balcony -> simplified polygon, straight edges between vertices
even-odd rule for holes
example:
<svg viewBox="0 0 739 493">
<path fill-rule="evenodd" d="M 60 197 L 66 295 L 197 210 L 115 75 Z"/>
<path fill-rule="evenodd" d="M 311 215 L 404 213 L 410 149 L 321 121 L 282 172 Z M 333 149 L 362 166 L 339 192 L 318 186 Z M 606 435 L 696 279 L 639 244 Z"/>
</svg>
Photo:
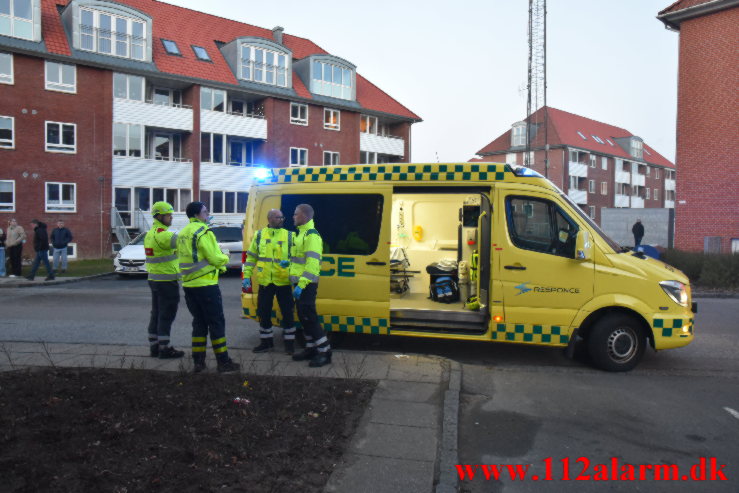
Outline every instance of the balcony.
<svg viewBox="0 0 739 493">
<path fill-rule="evenodd" d="M 577 204 L 579 205 L 583 204 L 587 204 L 587 190 L 581 190 L 571 189 L 568 192 L 568 196 Z"/>
<path fill-rule="evenodd" d="M 667 208 L 673 208 L 673 210 L 675 206 L 675 202 L 671 200 L 665 200 L 664 203 L 664 207 Z"/>
<path fill-rule="evenodd" d="M 621 208 L 626 208 L 630 206 L 630 197 L 627 195 L 620 194 L 616 194 L 615 196 L 614 207 Z"/>
<path fill-rule="evenodd" d="M 631 199 L 631 208 L 644 208 L 644 200 L 642 197 L 636 196 L 632 196 Z"/>
<path fill-rule="evenodd" d="M 360 151 L 371 152 L 401 157 L 405 156 L 405 141 L 401 137 L 376 135 L 370 133 L 360 132 Z"/>
<path fill-rule="evenodd" d="M 569 176 L 582 177 L 587 177 L 588 164 L 573 161 L 569 161 Z"/>
<path fill-rule="evenodd" d="M 250 138 L 267 140 L 267 120 L 262 116 L 254 114 L 245 115 L 241 114 L 232 114 L 224 112 L 207 110 L 201 110 L 201 132 L 213 133 Z"/>
<path fill-rule="evenodd" d="M 192 161 L 186 160 L 163 160 L 144 157 L 133 157 L 113 156 L 112 181 L 113 186 L 139 186 L 173 188 L 184 188 L 191 189 L 193 185 Z"/>
<path fill-rule="evenodd" d="M 675 180 L 671 179 L 666 179 L 665 182 L 665 190 L 670 191 L 675 191 L 675 187 L 676 185 Z"/>
<path fill-rule="evenodd" d="M 643 175 L 637 172 L 632 172 L 631 175 L 632 180 L 631 182 L 632 186 L 645 186 L 645 175 Z"/>
<path fill-rule="evenodd" d="M 181 105 L 173 105 L 155 104 L 151 102 L 138 101 L 125 99 L 114 98 L 113 109 L 113 121 L 161 128 L 192 132 L 193 128 L 193 110 L 189 107 Z"/>
<path fill-rule="evenodd" d="M 615 179 L 616 183 L 623 183 L 627 184 L 631 183 L 631 177 L 629 172 L 621 170 L 616 170 L 615 175 Z"/>
</svg>

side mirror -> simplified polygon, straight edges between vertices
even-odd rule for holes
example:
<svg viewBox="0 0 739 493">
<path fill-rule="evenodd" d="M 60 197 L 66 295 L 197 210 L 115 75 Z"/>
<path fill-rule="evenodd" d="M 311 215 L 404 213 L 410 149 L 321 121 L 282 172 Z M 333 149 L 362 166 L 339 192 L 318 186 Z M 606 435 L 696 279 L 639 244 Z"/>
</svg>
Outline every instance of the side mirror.
<svg viewBox="0 0 739 493">
<path fill-rule="evenodd" d="M 582 261 L 592 260 L 593 255 L 592 252 L 592 243 L 590 237 L 589 232 L 584 230 L 580 230 L 577 235 L 576 246 L 575 259 Z"/>
</svg>

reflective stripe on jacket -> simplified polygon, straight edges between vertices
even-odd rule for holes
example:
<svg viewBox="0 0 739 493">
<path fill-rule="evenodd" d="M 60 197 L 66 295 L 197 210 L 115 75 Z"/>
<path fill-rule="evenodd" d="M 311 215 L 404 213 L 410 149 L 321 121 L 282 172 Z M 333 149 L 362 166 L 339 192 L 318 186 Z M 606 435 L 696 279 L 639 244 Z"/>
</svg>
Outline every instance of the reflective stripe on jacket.
<svg viewBox="0 0 739 493">
<path fill-rule="evenodd" d="M 177 237 L 177 254 L 184 287 L 200 287 L 218 284 L 218 275 L 220 270 L 225 270 L 230 257 L 222 253 L 215 237 L 206 224 L 195 218 L 190 218 L 190 223 L 181 230 Z"/>
<path fill-rule="evenodd" d="M 271 284 L 279 286 L 289 285 L 289 267 L 280 267 L 280 261 L 289 260 L 290 245 L 295 235 L 283 228 L 277 229 L 266 227 L 255 234 L 246 253 L 246 259 L 242 269 L 245 278 L 251 278 L 254 267 L 258 268 L 257 282 L 264 286 Z"/>
<path fill-rule="evenodd" d="M 176 250 L 176 244 L 177 234 L 169 231 L 167 226 L 154 218 L 152 227 L 147 233 L 144 240 L 144 245 L 146 256 L 146 261 L 145 266 L 148 273 L 148 279 L 152 281 L 177 281 L 180 277 L 180 272 Z"/>
<path fill-rule="evenodd" d="M 295 237 L 294 244 L 291 254 L 290 277 L 290 282 L 304 288 L 311 282 L 318 283 L 320 274 L 320 266 L 323 249 L 323 241 L 319 233 L 314 227 L 314 221 L 310 220 L 305 224 L 298 227 L 298 233 Z"/>
</svg>

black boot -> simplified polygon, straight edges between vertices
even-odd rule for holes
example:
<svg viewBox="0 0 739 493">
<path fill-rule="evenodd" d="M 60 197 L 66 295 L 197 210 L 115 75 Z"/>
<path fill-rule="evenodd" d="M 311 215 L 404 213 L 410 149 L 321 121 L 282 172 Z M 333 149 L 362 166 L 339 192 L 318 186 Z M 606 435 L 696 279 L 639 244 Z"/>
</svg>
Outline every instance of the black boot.
<svg viewBox="0 0 739 493">
<path fill-rule="evenodd" d="M 307 348 L 300 353 L 292 355 L 292 359 L 295 361 L 303 361 L 312 359 L 316 354 L 317 352 L 315 348 Z"/>
<path fill-rule="evenodd" d="M 219 373 L 232 372 L 240 370 L 240 365 L 229 358 L 229 359 L 223 362 L 218 362 L 217 369 Z"/>
<path fill-rule="evenodd" d="M 193 370 L 195 373 L 199 373 L 205 370 L 206 368 L 205 359 L 205 355 L 201 354 L 196 354 L 198 355 L 193 355 Z"/>
<path fill-rule="evenodd" d="M 294 341 L 292 340 L 285 340 L 284 342 L 285 352 L 288 356 L 294 354 Z"/>
<path fill-rule="evenodd" d="M 274 346 L 274 342 L 272 338 L 265 338 L 260 340 L 260 344 L 252 350 L 255 353 L 261 353 L 268 352 L 272 350 Z"/>
<path fill-rule="evenodd" d="M 155 343 L 150 345 L 150 356 L 155 358 L 159 356 L 159 345 Z"/>
<path fill-rule="evenodd" d="M 321 367 L 331 363 L 332 354 L 331 350 L 324 352 L 318 352 L 311 360 L 308 367 Z"/>
<path fill-rule="evenodd" d="M 158 355 L 159 359 L 173 359 L 180 358 L 184 356 L 184 351 L 178 350 L 170 346 L 159 348 L 159 353 Z"/>
</svg>

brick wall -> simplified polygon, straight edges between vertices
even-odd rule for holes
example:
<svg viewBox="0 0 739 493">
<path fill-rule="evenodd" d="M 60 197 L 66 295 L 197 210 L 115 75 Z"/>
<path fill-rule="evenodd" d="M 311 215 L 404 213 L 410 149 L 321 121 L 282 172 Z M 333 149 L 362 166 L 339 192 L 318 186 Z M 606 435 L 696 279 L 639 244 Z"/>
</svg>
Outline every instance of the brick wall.
<svg viewBox="0 0 739 493">
<path fill-rule="evenodd" d="M 736 50 L 739 45 L 739 7 L 686 21 L 681 24 L 680 31 L 676 165 L 678 170 L 676 205 L 676 248 L 702 252 L 705 236 L 722 236 L 722 251 L 729 251 L 731 238 L 739 238 L 739 135 L 737 131 L 737 81 L 739 77 Z"/>
<path fill-rule="evenodd" d="M 80 258 L 109 256 L 111 251 L 110 241 L 111 159 L 112 107 L 111 72 L 77 65 L 77 93 L 71 94 L 45 90 L 44 59 L 14 54 L 14 85 L 1 85 L 0 115 L 15 117 L 15 150 L 0 149 L 0 179 L 15 180 L 15 212 L 0 212 L 0 223 L 4 229 L 12 216 L 28 231 L 30 221 L 35 218 L 46 223 L 50 229 L 56 226 L 56 220 L 62 218 L 74 236 Z M 45 152 L 45 121 L 76 123 L 76 154 L 71 154 Z M 76 212 L 45 212 L 45 182 L 76 183 Z M 24 256 L 34 255 L 30 241 L 24 248 Z"/>
</svg>

